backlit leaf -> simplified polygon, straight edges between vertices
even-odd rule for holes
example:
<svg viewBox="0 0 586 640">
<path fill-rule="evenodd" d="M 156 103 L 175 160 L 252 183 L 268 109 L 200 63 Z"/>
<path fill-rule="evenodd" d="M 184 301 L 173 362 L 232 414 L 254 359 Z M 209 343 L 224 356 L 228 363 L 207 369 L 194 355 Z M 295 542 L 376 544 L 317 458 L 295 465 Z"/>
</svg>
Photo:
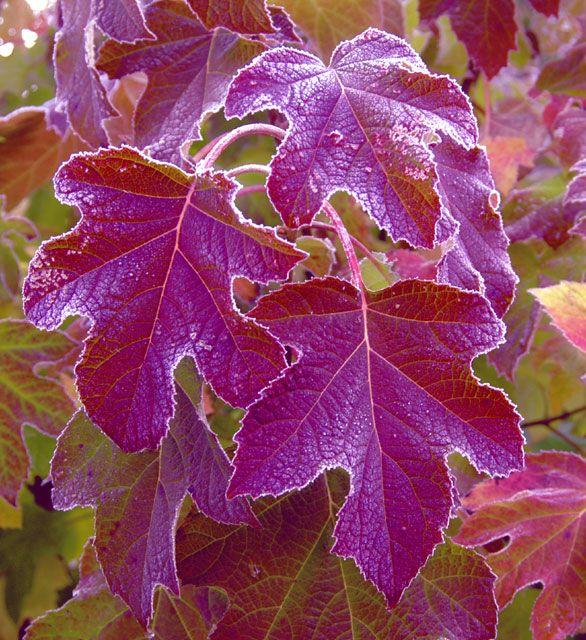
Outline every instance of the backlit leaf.
<svg viewBox="0 0 586 640">
<path fill-rule="evenodd" d="M 144 40 L 131 44 L 110 40 L 101 48 L 96 67 L 113 78 L 121 78 L 125 75 L 139 71 L 146 72 L 148 79 L 148 85 L 137 106 L 134 118 L 135 130 L 135 143 L 142 148 L 147 148 L 154 157 L 179 164 L 182 158 L 181 149 L 186 142 L 200 138 L 200 125 L 205 116 L 217 110 L 222 106 L 231 80 L 237 69 L 265 48 L 262 44 L 245 40 L 225 30 L 207 31 L 186 4 L 169 0 L 160 0 L 146 7 L 145 12 L 148 28 L 156 35 L 156 40 Z"/>
<path fill-rule="evenodd" d="M 4 201 L 4 209 L 9 212 L 23 199 L 43 183 L 51 178 L 60 164 L 74 152 L 82 148 L 81 142 L 70 131 L 61 137 L 46 123 L 46 110 L 41 107 L 26 107 L 15 111 L 0 120 L 0 201 Z"/>
<path fill-rule="evenodd" d="M 221 525 L 205 518 L 202 514 L 191 512 L 177 533 L 178 570 L 183 582 L 201 586 L 216 585 L 226 590 L 232 606 L 220 623 L 213 637 L 222 640 L 241 638 L 276 640 L 300 640 L 304 638 L 376 638 L 382 640 L 428 640 L 433 637 L 444 637 L 453 640 L 487 640 L 493 637 L 496 613 L 492 590 L 493 577 L 480 557 L 450 543 L 440 544 L 392 612 L 387 612 L 383 597 L 361 576 L 353 561 L 341 559 L 330 553 L 335 512 L 342 506 L 349 482 L 339 471 L 321 477 L 304 490 L 277 499 L 263 498 L 254 504 L 262 529 Z"/>
<path fill-rule="evenodd" d="M 414 245 L 433 246 L 436 223 L 441 213 L 435 166 L 429 144 L 440 130 L 469 148 L 476 141 L 476 126 L 468 100 L 456 84 L 447 77 L 431 75 L 414 50 L 402 40 L 375 29 L 369 29 L 361 35 L 336 47 L 329 68 L 313 55 L 298 50 L 280 49 L 265 52 L 239 73 L 231 86 L 225 109 L 228 116 L 242 116 L 261 109 L 276 108 L 285 114 L 290 122 L 287 135 L 271 162 L 271 173 L 267 183 L 270 198 L 288 226 L 295 227 L 309 222 L 333 192 L 343 190 L 352 193 L 381 227 L 389 232 L 393 239 L 403 238 Z"/>
<path fill-rule="evenodd" d="M 586 461 L 575 454 L 560 452 L 543 452 L 527 456 L 525 469 L 501 481 L 490 480 L 478 485 L 464 501 L 464 506 L 474 513 L 465 521 L 456 539 L 460 543 L 471 545 L 485 544 L 508 535 L 510 542 L 503 550 L 488 555 L 487 561 L 497 576 L 496 595 L 500 609 L 510 602 L 517 591 L 536 582 L 541 582 L 544 587 L 534 606 L 531 626 L 534 640 L 560 640 L 577 631 L 586 611 L 586 591 L 583 584 L 586 571 Z"/>
<path fill-rule="evenodd" d="M 440 181 L 440 191 L 449 214 L 460 226 L 453 242 L 453 246 L 438 265 L 438 280 L 464 289 L 481 291 L 487 297 L 499 317 L 503 316 L 513 299 L 517 278 L 512 268 L 508 252 L 508 239 L 504 232 L 501 217 L 497 212 L 498 198 L 491 176 L 486 153 L 480 146 L 466 151 L 447 138 L 433 148 Z"/>
<path fill-rule="evenodd" d="M 514 19 L 514 7 L 513 0 L 419 0 L 419 11 L 423 23 L 428 23 L 444 15 L 448 15 L 454 30 L 460 41 L 464 43 L 475 66 L 485 71 L 489 78 L 495 76 L 501 68 L 507 65 L 509 51 L 516 49 L 516 40 L 517 26 Z"/>
<path fill-rule="evenodd" d="M 136 454 L 125 454 L 96 428 L 83 413 L 77 414 L 59 440 L 52 467 L 54 506 L 59 509 L 69 509 L 75 506 L 96 506 L 96 549 L 112 592 L 122 597 L 140 621 L 145 625 L 151 615 L 153 590 L 159 583 L 178 593 L 179 587 L 176 576 L 173 539 L 178 511 L 189 490 L 201 511 L 222 522 L 257 524 L 244 498 L 226 499 L 225 494 L 231 471 L 230 463 L 202 417 L 199 405 L 200 383 L 196 372 L 185 363 L 179 366 L 179 381 L 176 385 L 176 410 L 168 432 L 158 452 L 148 451 Z"/>
<path fill-rule="evenodd" d="M 265 0 L 186 0 L 189 5 L 206 28 L 211 30 L 217 27 L 224 27 L 234 32 L 242 34 L 249 34 L 272 33 L 274 29 L 267 11 Z"/>
<path fill-rule="evenodd" d="M 140 3 L 136 0 L 92 0 L 92 7 L 98 27 L 107 35 L 119 41 L 133 42 L 142 38 L 148 38 L 153 36 L 146 27 L 144 20 L 143 11 Z"/>
<path fill-rule="evenodd" d="M 478 469 L 501 475 L 522 465 L 522 436 L 518 428 L 518 416 L 501 392 L 479 384 L 470 371 L 470 360 L 500 343 L 503 328 L 482 296 L 429 282 L 401 281 L 379 293 L 365 293 L 365 301 L 348 282 L 329 278 L 286 287 L 261 299 L 250 315 L 302 355 L 283 377 L 275 381 L 250 408 L 235 439 L 239 443 L 228 495 L 249 494 L 256 497 L 303 487 L 326 468 L 344 467 L 351 475 L 351 491 L 337 521 L 333 551 L 342 556 L 355 558 L 362 572 L 384 593 L 390 605 L 394 605 L 441 538 L 441 529 L 446 526 L 452 507 L 452 487 L 444 456 L 455 450 L 465 453 Z"/>
<path fill-rule="evenodd" d="M 74 409 L 74 405 L 60 384 L 54 380 L 36 375 L 34 369 L 36 365 L 64 358 L 77 345 L 64 334 L 59 332 L 40 332 L 27 322 L 15 320 L 1 320 L 0 328 L 0 495 L 14 505 L 21 485 L 28 475 L 29 459 L 22 435 L 23 424 L 29 424 L 46 434 L 56 436 L 61 432 Z"/>
<path fill-rule="evenodd" d="M 40 327 L 57 327 L 67 315 L 78 313 L 91 317 L 94 323 L 76 371 L 78 392 L 91 420 L 127 452 L 157 446 L 167 429 L 167 421 L 173 413 L 172 369 L 184 355 L 193 355 L 201 371 L 220 396 L 234 406 L 247 406 L 267 383 L 279 374 L 284 365 L 283 349 L 276 340 L 235 309 L 231 295 L 231 278 L 238 274 L 260 283 L 283 278 L 304 255 L 276 237 L 273 232 L 244 221 L 232 206 L 237 184 L 220 174 L 207 173 L 190 176 L 171 165 L 158 163 L 127 147 L 77 155 L 61 168 L 54 181 L 60 201 L 79 206 L 84 216 L 73 231 L 43 244 L 31 263 L 24 289 L 26 315 Z"/>
</svg>

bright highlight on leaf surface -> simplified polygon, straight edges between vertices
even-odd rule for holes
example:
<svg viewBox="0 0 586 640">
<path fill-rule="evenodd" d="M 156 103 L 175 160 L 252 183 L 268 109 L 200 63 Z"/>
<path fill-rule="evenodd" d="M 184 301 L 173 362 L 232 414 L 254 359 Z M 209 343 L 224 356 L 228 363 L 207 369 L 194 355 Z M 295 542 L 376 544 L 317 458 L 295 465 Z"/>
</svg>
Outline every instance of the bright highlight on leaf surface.
<svg viewBox="0 0 586 640">
<path fill-rule="evenodd" d="M 304 254 L 277 238 L 273 232 L 244 221 L 232 206 L 236 184 L 221 174 L 188 175 L 173 166 L 155 162 L 128 147 L 78 155 L 62 166 L 55 179 L 56 194 L 63 202 L 78 206 L 84 216 L 71 232 L 43 244 L 30 266 L 24 289 L 26 315 L 41 328 L 57 327 L 68 314 L 88 315 L 94 322 L 76 371 L 78 391 L 90 418 L 126 452 L 157 446 L 167 429 L 167 421 L 173 413 L 172 374 L 175 366 L 184 355 L 192 355 L 204 376 L 222 398 L 234 406 L 247 406 L 284 367 L 283 349 L 275 339 L 251 320 L 243 318 L 235 308 L 231 295 L 231 278 L 237 274 L 258 282 L 283 279 Z"/>
<path fill-rule="evenodd" d="M 258 524 L 244 498 L 226 499 L 225 494 L 232 468 L 225 454 L 206 424 L 199 408 L 200 380 L 193 366 L 186 362 L 179 366 L 175 394 L 176 409 L 168 433 L 157 452 L 146 451 L 138 454 L 125 454 L 96 428 L 81 411 L 77 414 L 60 437 L 52 468 L 54 506 L 62 510 L 80 506 L 96 506 L 96 549 L 107 580 L 113 593 L 121 596 L 142 623 L 146 624 L 151 615 L 152 599 L 155 586 L 161 584 L 178 593 L 173 543 L 177 514 L 188 490 L 201 511 L 220 522 Z"/>
<path fill-rule="evenodd" d="M 437 132 L 444 133 L 468 148 L 476 143 L 476 124 L 469 101 L 456 83 L 447 77 L 432 75 L 412 48 L 404 40 L 375 29 L 370 29 L 351 41 L 342 43 L 333 53 L 329 68 L 317 58 L 302 51 L 284 48 L 265 52 L 239 73 L 230 87 L 225 109 L 227 115 L 241 117 L 255 111 L 276 107 L 286 115 L 290 123 L 287 134 L 271 163 L 271 174 L 267 180 L 268 194 L 287 225 L 293 227 L 310 222 L 328 197 L 338 189 L 352 193 L 379 225 L 390 233 L 393 239 L 404 239 L 415 245 L 432 247 L 442 209 L 437 187 L 437 176 L 430 143 L 437 140 Z"/>
<path fill-rule="evenodd" d="M 335 514 L 342 504 L 348 489 L 348 479 L 338 470 L 320 477 L 306 489 L 276 499 L 263 498 L 255 503 L 255 510 L 262 526 L 261 530 L 217 524 L 199 513 L 191 512 L 180 527 L 177 536 L 178 571 L 182 582 L 198 586 L 217 585 L 227 592 L 231 606 L 212 637 L 222 640 L 246 639 L 299 640 L 306 638 L 383 638 L 393 640 L 428 640 L 433 637 L 473 640 L 488 640 L 494 637 L 496 610 L 492 590 L 494 577 L 479 556 L 450 543 L 439 544 L 392 613 L 387 611 L 383 597 L 361 575 L 352 561 L 342 559 L 330 553 Z"/>
<path fill-rule="evenodd" d="M 213 29 L 217 27 L 224 27 L 234 32 L 242 34 L 252 34 L 271 33 L 275 30 L 270 20 L 266 5 L 264 0 L 187 0 L 187 2 L 207 29 Z"/>
<path fill-rule="evenodd" d="M 586 573 L 586 460 L 574 454 L 550 451 L 527 455 L 525 469 L 503 480 L 490 480 L 478 485 L 464 501 L 464 506 L 474 513 L 464 523 L 455 541 L 468 545 L 478 545 L 507 536 L 512 539 L 503 550 L 488 555 L 487 561 L 497 575 L 496 596 L 500 608 L 506 607 L 517 591 L 537 581 L 545 586 L 534 607 L 531 628 L 535 640 L 560 640 L 577 631 L 583 619 L 586 608 L 586 591 L 583 586 Z"/>
<path fill-rule="evenodd" d="M 61 360 L 78 345 L 61 332 L 48 333 L 38 331 L 27 322 L 15 320 L 2 320 L 0 324 L 0 495 L 14 505 L 21 486 L 29 472 L 29 457 L 23 440 L 22 427 L 28 423 L 47 435 L 58 436 L 75 408 L 74 404 L 57 381 L 35 375 L 34 365 Z"/>
<path fill-rule="evenodd" d="M 97 68 L 115 79 L 137 71 L 145 72 L 148 77 L 148 85 L 137 106 L 134 118 L 136 145 L 142 148 L 147 148 L 154 157 L 179 164 L 182 158 L 181 147 L 185 142 L 200 138 L 200 124 L 205 115 L 218 110 L 223 104 L 229 84 L 237 70 L 265 48 L 261 43 L 248 41 L 224 30 L 207 31 L 186 4 L 169 0 L 160 0 L 149 5 L 145 10 L 148 28 L 157 36 L 155 40 L 144 40 L 131 44 L 110 40 L 101 48 Z"/>
<path fill-rule="evenodd" d="M 557 285 L 540 289 L 529 290 L 544 306 L 554 323 L 575 346 L 586 352 L 586 283 L 564 281 Z"/>
<path fill-rule="evenodd" d="M 364 303 L 358 291 L 345 281 L 329 278 L 286 287 L 261 299 L 249 315 L 301 354 L 300 359 L 269 387 L 250 408 L 235 439 L 239 443 L 228 495 L 275 495 L 303 487 L 327 468 L 344 467 L 351 475 L 351 491 L 336 524 L 334 552 L 353 559 L 393 606 L 441 538 L 441 529 L 447 525 L 452 507 L 452 488 L 444 456 L 455 450 L 465 453 L 479 470 L 503 475 L 523 465 L 522 436 L 518 427 L 519 417 L 501 392 L 479 384 L 470 372 L 470 360 L 500 343 L 503 328 L 482 296 L 429 282 L 402 281 L 376 294 L 366 293 Z"/>
</svg>

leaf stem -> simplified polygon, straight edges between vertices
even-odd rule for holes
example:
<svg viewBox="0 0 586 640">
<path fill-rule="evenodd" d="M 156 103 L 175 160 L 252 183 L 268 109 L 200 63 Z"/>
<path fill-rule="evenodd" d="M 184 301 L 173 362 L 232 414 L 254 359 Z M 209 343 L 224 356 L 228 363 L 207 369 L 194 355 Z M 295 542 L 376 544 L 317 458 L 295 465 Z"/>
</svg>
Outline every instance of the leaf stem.
<svg viewBox="0 0 586 640">
<path fill-rule="evenodd" d="M 370 250 L 359 240 L 353 236 L 349 235 L 351 241 L 357 249 L 363 253 L 366 258 L 370 260 L 375 267 L 381 274 L 384 279 L 390 284 L 395 284 L 391 278 L 389 273 L 382 267 L 380 263 Z M 337 229 L 332 225 L 318 221 L 314 221 L 307 225 L 300 225 L 304 227 L 321 229 L 332 232 L 337 232 Z"/>
<path fill-rule="evenodd" d="M 198 163 L 204 156 L 203 168 L 211 168 L 223 151 L 238 138 L 248 135 L 269 135 L 281 140 L 285 137 L 286 131 L 278 127 L 272 125 L 261 123 L 253 123 L 255 124 L 244 125 L 222 135 L 206 145 L 193 157 L 192 161 Z"/>
<path fill-rule="evenodd" d="M 585 455 L 583 448 L 562 432 L 555 428 L 552 424 L 553 422 L 566 419 L 578 413 L 585 411 L 586 407 L 582 407 L 577 409 L 559 414 L 548 418 L 522 423 L 522 429 L 538 426 L 543 426 L 549 430 L 566 443 L 581 455 Z"/>
<path fill-rule="evenodd" d="M 364 305 L 366 303 L 364 287 L 357 258 L 351 238 L 338 213 L 329 202 L 324 202 L 324 210 L 329 217 L 340 239 L 343 248 L 349 263 L 355 286 L 360 290 L 361 295 Z"/>
</svg>

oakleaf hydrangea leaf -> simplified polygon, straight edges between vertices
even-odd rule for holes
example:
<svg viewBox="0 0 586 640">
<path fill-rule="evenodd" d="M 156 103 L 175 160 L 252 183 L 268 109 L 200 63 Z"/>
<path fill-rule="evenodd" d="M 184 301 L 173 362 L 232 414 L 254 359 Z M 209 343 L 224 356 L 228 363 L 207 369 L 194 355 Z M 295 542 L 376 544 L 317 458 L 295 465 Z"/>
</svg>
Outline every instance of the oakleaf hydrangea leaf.
<svg viewBox="0 0 586 640">
<path fill-rule="evenodd" d="M 62 25 L 55 37 L 55 44 L 53 56 L 56 82 L 56 103 L 57 109 L 66 113 L 71 127 L 80 137 L 92 147 L 108 146 L 107 136 L 102 124 L 103 119 L 116 116 L 117 113 L 108 100 L 105 89 L 94 66 L 91 62 L 93 58 L 93 38 L 91 32 L 93 28 L 92 3 L 87 0 L 63 0 L 59 3 L 62 19 Z"/>
<path fill-rule="evenodd" d="M 470 360 L 501 342 L 504 328 L 482 296 L 429 282 L 403 280 L 380 292 L 361 294 L 347 282 L 328 278 L 288 286 L 261 299 L 250 315 L 301 354 L 299 360 L 250 407 L 235 438 L 238 443 L 234 474 L 227 495 L 275 495 L 304 486 L 327 468 L 343 467 L 351 475 L 351 491 L 339 515 L 333 551 L 344 557 L 353 557 L 362 571 L 394 605 L 441 538 L 441 529 L 447 524 L 452 507 L 452 487 L 444 457 L 455 449 L 465 454 L 479 470 L 502 475 L 523 465 L 523 437 L 518 427 L 519 417 L 502 392 L 479 384 L 470 371 Z"/>
<path fill-rule="evenodd" d="M 136 144 L 142 148 L 147 148 L 152 156 L 179 164 L 182 158 L 181 149 L 186 142 L 200 138 L 200 124 L 206 115 L 219 109 L 223 104 L 232 77 L 238 69 L 265 48 L 261 43 L 247 41 L 223 29 L 208 31 L 186 4 L 167 0 L 161 0 L 148 6 L 145 11 L 148 28 L 155 34 L 157 40 L 144 40 L 131 44 L 110 40 L 101 48 L 97 68 L 113 78 L 121 78 L 125 75 L 138 71 L 147 73 L 148 85 L 136 108 L 134 119 Z"/>
<path fill-rule="evenodd" d="M 96 549 L 108 582 L 114 594 L 120 595 L 140 621 L 145 624 L 151 615 L 153 591 L 158 583 L 177 593 L 179 588 L 176 576 L 173 539 L 178 511 L 189 489 L 200 510 L 215 519 L 230 523 L 258 524 L 244 498 L 228 500 L 225 494 L 231 471 L 231 464 L 202 417 L 198 407 L 199 397 L 190 398 L 178 382 L 176 388 L 176 413 L 158 452 L 124 453 L 101 433 L 81 412 L 76 415 L 60 438 L 52 467 L 54 507 L 67 510 L 76 506 L 96 506 Z M 181 377 L 184 385 L 199 386 L 192 370 L 183 370 Z"/>
<path fill-rule="evenodd" d="M 190 512 L 177 533 L 178 570 L 183 583 L 192 583 L 199 588 L 216 584 L 227 592 L 232 606 L 218 626 L 213 637 L 222 640 L 237 638 L 269 638 L 273 640 L 299 640 L 307 638 L 377 638 L 388 640 L 425 640 L 442 637 L 458 640 L 488 640 L 494 637 L 496 610 L 492 588 L 494 577 L 482 559 L 470 551 L 449 543 L 439 545 L 393 612 L 387 611 L 383 597 L 360 573 L 352 561 L 339 558 L 330 553 L 335 514 L 342 504 L 348 489 L 348 478 L 337 470 L 321 477 L 303 490 L 277 499 L 261 498 L 254 505 L 263 529 L 229 526 L 211 522 L 200 513 Z"/>
<path fill-rule="evenodd" d="M 518 279 L 513 270 L 508 252 L 508 240 L 504 231 L 501 217 L 497 211 L 498 197 L 491 175 L 485 150 L 481 147 L 465 150 L 448 138 L 444 138 L 440 144 L 434 146 L 433 150 L 440 182 L 440 191 L 445 206 L 449 214 L 460 226 L 454 238 L 452 248 L 438 265 L 438 280 L 464 289 L 480 291 L 489 299 L 497 316 L 502 317 L 512 301 Z"/>
<path fill-rule="evenodd" d="M 271 33 L 275 30 L 272 24 L 266 7 L 265 0 L 187 0 L 187 2 L 207 29 L 211 30 L 217 27 L 224 27 L 234 32 L 242 34 L 266 34 Z"/>
<path fill-rule="evenodd" d="M 497 482 L 490 480 L 477 485 L 464 501 L 464 506 L 474 513 L 464 522 L 456 540 L 465 545 L 478 545 L 507 536 L 511 540 L 505 548 L 487 556 L 487 562 L 498 577 L 495 587 L 498 605 L 502 609 L 510 602 L 517 591 L 536 582 L 541 582 L 544 587 L 534 606 L 531 626 L 534 640 L 561 640 L 578 631 L 586 609 L 586 592 L 584 585 L 586 566 L 586 460 L 572 453 L 547 451 L 528 455 L 525 469 Z"/>
<path fill-rule="evenodd" d="M 60 360 L 78 345 L 61 332 L 40 332 L 27 322 L 15 320 L 1 320 L 0 325 L 0 495 L 14 505 L 21 486 L 29 472 L 29 458 L 22 435 L 22 425 L 29 424 L 48 435 L 57 436 L 62 430 L 76 407 L 59 383 L 54 380 L 36 375 L 34 371 L 35 365 Z"/>
<path fill-rule="evenodd" d="M 476 67 L 484 70 L 489 78 L 495 76 L 501 68 L 507 65 L 509 51 L 516 49 L 516 39 L 517 27 L 514 17 L 515 10 L 513 0 L 419 0 L 419 13 L 424 24 L 445 15 L 449 16 L 451 24 L 459 40 L 463 42 Z"/>
<path fill-rule="evenodd" d="M 238 185 L 221 174 L 206 173 L 190 177 L 174 166 L 158 163 L 127 147 L 77 155 L 61 167 L 55 179 L 56 195 L 63 202 L 78 206 L 84 216 L 71 232 L 43 244 L 32 261 L 24 287 L 25 313 L 41 328 L 57 327 L 68 314 L 88 315 L 94 322 L 76 370 L 78 391 L 90 418 L 127 452 L 157 446 L 167 429 L 167 421 L 173 413 L 172 369 L 184 355 L 193 355 L 202 373 L 221 397 L 234 406 L 246 406 L 284 368 L 283 348 L 267 332 L 236 311 L 231 295 L 231 277 L 239 275 L 261 283 L 285 278 L 292 267 L 305 255 L 269 231 L 242 220 L 232 203 Z"/>
<path fill-rule="evenodd" d="M 352 40 L 339 45 L 333 53 L 330 66 L 326 67 L 318 58 L 302 51 L 282 48 L 265 52 L 239 73 L 232 84 L 226 102 L 226 115 L 242 117 L 251 112 L 272 108 L 282 111 L 290 122 L 288 132 L 271 163 L 271 173 L 267 183 L 269 196 L 287 225 L 293 227 L 309 222 L 335 190 L 345 190 L 354 195 L 381 227 L 389 232 L 394 240 L 404 239 L 415 245 L 433 247 L 436 223 L 442 212 L 434 160 L 428 144 L 436 139 L 436 132 L 443 132 L 467 147 L 475 145 L 477 130 L 469 101 L 455 82 L 445 76 L 432 75 L 412 48 L 404 40 L 375 29 L 370 29 Z"/>
</svg>

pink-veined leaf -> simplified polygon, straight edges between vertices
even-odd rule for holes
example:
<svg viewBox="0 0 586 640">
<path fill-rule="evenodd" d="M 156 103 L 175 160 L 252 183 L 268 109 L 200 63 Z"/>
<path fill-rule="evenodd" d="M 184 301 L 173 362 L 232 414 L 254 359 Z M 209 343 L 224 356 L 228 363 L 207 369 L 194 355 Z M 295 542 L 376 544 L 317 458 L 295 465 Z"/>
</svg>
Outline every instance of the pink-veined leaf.
<svg viewBox="0 0 586 640">
<path fill-rule="evenodd" d="M 148 78 L 148 86 L 139 101 L 134 115 L 135 141 L 139 147 L 148 149 L 151 156 L 180 164 L 182 157 L 181 149 L 185 143 L 200 138 L 200 125 L 205 116 L 222 107 L 231 79 L 238 69 L 265 48 L 261 43 L 248 41 L 222 29 L 209 31 L 204 27 L 186 4 L 169 0 L 158 0 L 144 10 L 149 29 L 155 34 L 157 40 L 144 40 L 131 44 L 109 41 L 101 48 L 96 67 L 114 79 L 138 71 L 146 72 Z"/>
<path fill-rule="evenodd" d="M 242 34 L 267 34 L 275 32 L 264 0 L 185 0 L 196 14 L 206 29 L 211 30 L 217 27 L 224 27 L 234 32 Z"/>
<path fill-rule="evenodd" d="M 555 324 L 570 341 L 581 350 L 586 352 L 586 283 L 578 282 L 563 281 L 559 284 L 543 288 L 537 288 L 529 290 L 543 305 Z"/>
<path fill-rule="evenodd" d="M 456 83 L 444 76 L 432 76 L 412 47 L 399 38 L 372 28 L 350 41 L 342 43 L 333 53 L 330 68 L 312 55 L 299 50 L 278 49 L 265 52 L 239 73 L 232 84 L 226 102 L 226 115 L 240 117 L 260 109 L 277 108 L 286 115 L 290 123 L 286 137 L 273 158 L 267 185 L 270 198 L 288 226 L 295 227 L 310 221 L 330 195 L 337 190 L 347 191 L 354 195 L 381 227 L 389 232 L 393 239 L 404 239 L 415 245 L 433 247 L 437 223 L 442 211 L 433 156 L 429 146 L 439 130 L 468 147 L 474 146 L 476 138 L 476 125 L 469 102 Z"/>
<path fill-rule="evenodd" d="M 514 0 L 419 0 L 419 11 L 422 23 L 428 23 L 444 15 L 448 15 L 458 39 L 463 42 L 475 66 L 484 70 L 489 78 L 495 76 L 501 68 L 507 65 L 509 51 L 516 49 L 516 39 L 517 27 L 514 17 Z"/>
<path fill-rule="evenodd" d="M 97 71 L 90 62 L 93 57 L 93 38 L 91 32 L 93 28 L 91 3 L 87 0 L 60 0 L 59 6 L 63 24 L 55 36 L 55 45 L 53 55 L 56 83 L 56 105 L 58 110 L 66 113 L 71 126 L 78 136 L 92 147 L 108 146 L 108 139 L 102 124 L 103 119 L 116 116 L 117 113 L 108 100 L 105 89 L 101 82 Z"/>
<path fill-rule="evenodd" d="M 444 138 L 433 150 L 440 182 L 440 192 L 450 216 L 459 223 L 459 229 L 453 241 L 453 246 L 438 264 L 438 281 L 448 283 L 463 289 L 480 291 L 489 299 L 497 316 L 502 317 L 511 303 L 518 279 L 512 268 L 507 249 L 509 243 L 504 231 L 501 216 L 496 210 L 498 198 L 490 172 L 486 153 L 480 146 L 467 151 L 448 138 Z"/>
<path fill-rule="evenodd" d="M 487 561 L 498 577 L 495 587 L 498 605 L 501 609 L 510 602 L 517 591 L 536 582 L 541 582 L 544 587 L 534 606 L 531 625 L 534 640 L 562 640 L 579 629 L 586 610 L 586 591 L 583 586 L 586 568 L 586 461 L 577 455 L 564 452 L 543 452 L 526 456 L 526 469 L 500 481 L 490 480 L 476 486 L 464 501 L 464 506 L 474 512 L 464 523 L 456 539 L 460 544 L 477 545 L 507 536 L 511 539 L 505 548 L 487 556 Z"/>
<path fill-rule="evenodd" d="M 199 407 L 200 382 L 197 373 L 186 363 L 178 368 L 175 399 L 176 408 L 169 432 L 162 442 L 158 452 L 124 453 L 101 433 L 81 412 L 76 415 L 59 439 L 52 466 L 54 507 L 67 510 L 76 506 L 96 506 L 96 549 L 107 580 L 113 593 L 122 597 L 143 625 L 150 619 L 154 587 L 159 583 L 178 594 L 179 586 L 176 577 L 173 540 L 178 511 L 189 489 L 200 510 L 216 520 L 232 523 L 258 524 L 244 498 L 228 499 L 224 496 L 232 469 L 228 459 L 202 417 Z M 184 388 L 193 387 L 188 395 Z"/>
<path fill-rule="evenodd" d="M 276 495 L 307 484 L 326 468 L 344 467 L 350 474 L 352 489 L 336 524 L 334 553 L 355 559 L 362 572 L 383 592 L 392 607 L 441 539 L 441 529 L 447 525 L 452 507 L 452 489 L 445 456 L 456 449 L 466 454 L 478 469 L 504 475 L 523 464 L 522 435 L 518 427 L 519 417 L 502 392 L 479 384 L 470 372 L 470 360 L 501 342 L 503 329 L 484 297 L 435 283 L 405 280 L 374 294 L 366 292 L 364 306 L 357 290 L 347 282 L 329 278 L 286 287 L 261 299 L 250 315 L 301 354 L 300 359 L 266 390 L 250 408 L 235 439 L 239 443 L 228 495 Z"/>
<path fill-rule="evenodd" d="M 237 274 L 258 282 L 282 279 L 304 255 L 272 232 L 244 221 L 232 204 L 237 185 L 222 174 L 207 173 L 190 176 L 173 166 L 157 162 L 128 147 L 74 156 L 55 176 L 56 197 L 81 209 L 83 217 L 73 230 L 43 244 L 30 264 L 23 291 L 27 316 L 41 328 L 57 327 L 68 314 L 88 315 L 94 322 L 76 370 L 78 391 L 91 420 L 127 452 L 156 447 L 166 431 L 173 409 L 172 369 L 184 355 L 193 355 L 202 373 L 221 397 L 234 406 L 248 406 L 264 386 L 280 373 L 285 364 L 282 347 L 267 332 L 239 314 L 231 297 L 231 278 Z"/>
<path fill-rule="evenodd" d="M 273 640 L 299 640 L 307 638 L 377 638 L 388 640 L 428 640 L 433 637 L 443 637 L 452 640 L 487 640 L 494 637 L 496 610 L 492 589 L 494 578 L 480 557 L 450 543 L 440 544 L 392 612 L 387 611 L 383 597 L 360 573 L 351 560 L 343 560 L 330 553 L 335 513 L 342 505 L 348 490 L 348 479 L 341 472 L 329 472 L 303 490 L 276 499 L 261 498 L 254 507 L 263 529 L 222 525 L 211 521 L 199 513 L 190 512 L 177 533 L 178 570 L 183 583 L 192 583 L 199 588 L 214 584 L 226 591 L 232 605 L 213 636 L 217 640 L 269 638 Z"/>
<path fill-rule="evenodd" d="M 21 486 L 29 473 L 29 458 L 22 435 L 22 425 L 28 424 L 49 435 L 56 436 L 61 432 L 76 407 L 59 383 L 54 380 L 36 375 L 34 369 L 37 364 L 61 360 L 78 345 L 61 332 L 40 332 L 27 322 L 9 319 L 0 321 L 0 495 L 14 505 Z"/>
</svg>

